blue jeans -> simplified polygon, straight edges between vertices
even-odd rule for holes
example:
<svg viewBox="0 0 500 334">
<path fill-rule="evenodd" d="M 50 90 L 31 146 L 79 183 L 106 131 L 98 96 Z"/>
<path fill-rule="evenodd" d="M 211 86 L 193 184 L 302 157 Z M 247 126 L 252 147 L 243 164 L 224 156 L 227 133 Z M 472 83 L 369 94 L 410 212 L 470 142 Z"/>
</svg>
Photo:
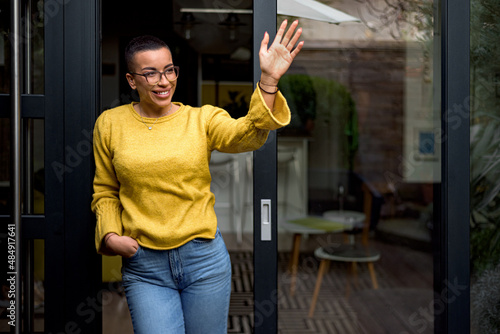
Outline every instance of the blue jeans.
<svg viewBox="0 0 500 334">
<path fill-rule="evenodd" d="M 207 334 L 227 333 L 227 324 L 231 286 L 231 267 L 229 255 L 218 228 L 214 239 L 195 239 L 178 248 L 170 250 L 156 250 L 140 247 L 130 259 L 123 258 L 122 277 L 124 287 L 135 333 L 144 334 L 170 333 Z"/>
</svg>

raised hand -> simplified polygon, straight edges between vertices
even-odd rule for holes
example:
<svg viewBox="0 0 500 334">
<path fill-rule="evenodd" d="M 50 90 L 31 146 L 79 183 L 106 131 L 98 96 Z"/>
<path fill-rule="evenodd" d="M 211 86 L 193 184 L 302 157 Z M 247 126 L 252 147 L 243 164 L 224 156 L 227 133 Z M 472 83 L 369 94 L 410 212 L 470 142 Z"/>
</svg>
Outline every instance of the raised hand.
<svg viewBox="0 0 500 334">
<path fill-rule="evenodd" d="M 260 65 L 262 73 L 261 78 L 264 83 L 268 85 L 276 85 L 280 79 L 286 72 L 290 66 L 293 60 L 303 47 L 304 42 L 302 41 L 294 48 L 302 32 L 302 28 L 296 29 L 298 25 L 298 20 L 294 21 L 286 32 L 287 20 L 284 20 L 281 25 L 271 46 L 268 49 L 269 38 L 269 34 L 266 32 L 262 41 L 260 51 L 259 53 Z"/>
</svg>

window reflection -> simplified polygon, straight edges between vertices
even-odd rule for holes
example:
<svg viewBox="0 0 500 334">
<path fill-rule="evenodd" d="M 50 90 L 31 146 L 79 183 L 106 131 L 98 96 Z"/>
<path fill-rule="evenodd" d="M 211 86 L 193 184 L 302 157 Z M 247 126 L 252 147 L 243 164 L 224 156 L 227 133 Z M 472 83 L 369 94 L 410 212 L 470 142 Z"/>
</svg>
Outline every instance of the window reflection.
<svg viewBox="0 0 500 334">
<path fill-rule="evenodd" d="M 500 296 L 497 289 L 500 279 L 500 226 L 499 222 L 500 204 L 500 155 L 498 150 L 500 143 L 500 120 L 499 116 L 500 97 L 499 80 L 500 76 L 499 49 L 495 40 L 499 33 L 500 3 L 477 0 L 471 0 L 471 24 L 470 77 L 471 87 L 470 112 L 470 140 L 471 148 L 470 157 L 471 173 L 470 177 L 471 223 L 470 235 L 471 277 L 471 314 L 472 332 L 479 333 L 492 333 L 500 331 L 498 320 L 499 316 L 497 307 Z"/>
<path fill-rule="evenodd" d="M 278 204 L 284 203 L 279 209 L 280 232 L 283 236 L 278 247 L 283 253 L 279 283 L 284 303 L 280 304 L 280 329 L 290 330 L 287 320 L 292 311 L 296 319 L 299 312 L 305 323 L 311 316 L 325 327 L 342 333 L 377 332 L 404 332 L 410 329 L 423 333 L 433 333 L 432 315 L 433 277 L 431 234 L 433 226 L 433 189 L 440 181 L 440 149 L 439 72 L 434 37 L 433 1 L 405 1 L 405 6 L 390 6 L 384 1 L 358 1 L 352 2 L 324 1 L 328 5 L 360 19 L 360 23 L 343 23 L 337 26 L 300 18 L 304 33 L 305 46 L 280 84 L 292 111 L 292 124 L 279 132 L 278 145 L 293 145 L 303 153 L 295 167 L 278 168 Z M 372 264 L 368 265 L 355 257 L 357 264 L 339 252 L 346 247 L 350 250 L 365 250 L 362 259 Z M 302 196 L 290 196 L 288 189 L 296 189 L 300 183 L 304 190 Z M 394 310 L 398 309 L 401 297 L 407 307 L 398 314 L 398 320 L 394 321 Z M 298 168 L 300 176 L 292 179 L 287 176 L 294 168 Z M 309 315 L 311 300 L 317 296 L 315 311 Z M 366 216 L 356 225 L 360 213 Z M 300 312 L 290 305 L 301 305 Z M 408 321 L 412 316 L 419 324 Z M 336 316 L 343 313 L 341 322 Z M 305 227 L 310 228 L 307 232 L 300 231 Z M 298 251 L 298 258 L 290 250 Z M 301 203 L 302 211 L 295 209 Z M 324 270 L 329 263 L 331 271 Z M 335 232 L 333 224 L 340 226 Z M 417 310 L 425 310 L 423 316 Z"/>
<path fill-rule="evenodd" d="M 44 178 L 44 120 L 33 120 L 33 125 L 30 131 L 32 132 L 30 165 L 30 176 L 33 182 L 31 188 L 27 190 L 31 194 L 33 201 L 32 207 L 28 212 L 35 214 L 44 214 L 44 197 L 45 193 Z M 10 156 L 11 152 L 10 141 L 10 119 L 0 119 L 0 215 L 8 215 L 11 213 L 9 208 L 10 198 Z M 27 207 L 24 208 L 25 213 L 28 213 Z"/>
<path fill-rule="evenodd" d="M 26 8 L 27 14 L 25 15 L 30 17 L 30 24 L 25 27 L 25 33 L 27 37 L 27 44 L 29 47 L 27 58 L 30 65 L 30 70 L 27 72 L 29 77 L 25 80 L 30 83 L 29 90 L 25 93 L 36 94 L 44 94 L 44 40 L 45 42 L 44 35 L 44 0 L 29 0 L 28 2 L 29 6 Z"/>
<path fill-rule="evenodd" d="M 10 1 L 5 0 L 1 0 L 0 3 L 0 94 L 10 93 L 10 48 L 8 40 L 8 33 L 10 29 Z"/>
<path fill-rule="evenodd" d="M 0 214 L 4 215 L 9 214 L 10 190 L 10 146 L 10 119 L 0 119 Z"/>
<path fill-rule="evenodd" d="M 44 166 L 44 120 L 34 120 L 33 125 L 33 154 L 32 158 L 33 172 L 33 214 L 44 214 L 45 179 Z"/>
<path fill-rule="evenodd" d="M 23 2 L 21 26 L 21 44 L 24 55 L 22 66 L 25 77 L 23 79 L 24 84 L 23 93 L 28 94 L 44 94 L 44 0 L 29 0 Z M 9 39 L 11 19 L 10 18 L 10 1 L 1 0 L 0 3 L 0 94 L 8 94 L 10 91 L 10 55 L 11 51 Z"/>
</svg>

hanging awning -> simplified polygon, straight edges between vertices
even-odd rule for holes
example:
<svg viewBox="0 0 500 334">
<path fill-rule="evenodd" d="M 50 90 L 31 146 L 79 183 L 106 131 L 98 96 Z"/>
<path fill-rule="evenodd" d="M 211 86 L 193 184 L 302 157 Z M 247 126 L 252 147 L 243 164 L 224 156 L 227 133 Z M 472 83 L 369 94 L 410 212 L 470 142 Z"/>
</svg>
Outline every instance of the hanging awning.
<svg viewBox="0 0 500 334">
<path fill-rule="evenodd" d="M 360 21 L 359 19 L 314 0 L 278 0 L 277 5 L 277 13 L 282 15 L 298 17 L 338 24 L 344 22 L 353 22 Z"/>
</svg>

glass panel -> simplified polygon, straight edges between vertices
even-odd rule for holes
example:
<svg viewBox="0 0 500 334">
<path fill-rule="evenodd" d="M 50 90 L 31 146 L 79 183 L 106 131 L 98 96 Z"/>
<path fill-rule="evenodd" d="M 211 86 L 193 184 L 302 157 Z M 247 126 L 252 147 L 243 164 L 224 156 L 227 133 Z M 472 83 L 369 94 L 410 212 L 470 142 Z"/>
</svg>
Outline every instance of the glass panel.
<svg viewBox="0 0 500 334">
<path fill-rule="evenodd" d="M 45 179 L 44 170 L 44 120 L 38 119 L 33 120 L 33 139 L 32 143 L 33 151 L 32 155 L 33 189 L 33 208 L 32 210 L 33 214 L 43 214 L 44 212 Z"/>
<path fill-rule="evenodd" d="M 8 94 L 10 91 L 10 46 L 8 36 L 10 29 L 10 0 L 0 0 L 0 94 Z"/>
<path fill-rule="evenodd" d="M 34 264 L 33 273 L 34 281 L 33 285 L 34 317 L 34 328 L 36 332 L 44 332 L 44 322 L 45 308 L 44 301 L 45 297 L 44 284 L 45 258 L 45 240 L 39 239 L 33 240 L 34 254 Z"/>
<path fill-rule="evenodd" d="M 289 71 L 280 81 L 280 87 L 292 111 L 292 123 L 278 133 L 278 146 L 279 264 L 279 327 L 281 333 L 306 332 L 313 322 L 317 333 L 401 333 L 405 332 L 433 333 L 433 256 L 431 246 L 431 232 L 433 225 L 433 189 L 440 181 L 440 161 L 439 60 L 439 53 L 434 47 L 434 9 L 431 1 L 402 1 L 394 6 L 385 1 L 321 1 L 329 6 L 358 18 L 361 22 L 349 22 L 333 25 L 310 19 L 300 19 L 305 45 Z M 278 24 L 285 17 L 279 15 Z"/>
<path fill-rule="evenodd" d="M 31 163 L 24 162 L 27 167 L 24 181 L 26 186 L 31 185 L 24 194 L 23 211 L 28 214 L 44 214 L 44 120 L 23 120 L 25 134 L 23 137 L 25 146 L 23 150 L 25 156 Z M 32 292 L 34 330 L 41 333 L 44 329 L 44 240 L 31 240 L 23 245 L 23 252 L 32 246 L 30 261 L 23 260 L 23 264 L 31 263 L 33 294 Z M 10 215 L 10 174 L 10 119 L 0 119 L 0 215 Z M 8 270 L 5 266 L 1 272 L 2 293 L 0 293 L 0 311 L 7 315 L 5 308 L 9 301 L 8 291 L 9 287 L 6 274 Z M 0 244 L 4 254 L 8 254 L 6 249 L 7 241 L 6 224 L 2 229 Z M 0 317 L 0 332 L 10 332 L 9 317 Z M 27 277 L 24 272 L 22 277 Z M 31 136 L 25 135 L 30 132 Z M 22 256 L 27 256 L 24 252 Z"/>
<path fill-rule="evenodd" d="M 181 13 L 181 8 L 231 9 L 252 9 L 252 0 L 224 1 L 205 1 L 201 0 L 183 1 L 174 0 L 170 2 L 154 3 L 155 11 L 146 18 L 136 17 L 137 22 L 133 27 L 126 23 L 110 19 L 116 16 L 117 5 L 111 1 L 102 1 L 103 28 L 102 33 L 102 104 L 106 110 L 138 99 L 137 93 L 132 92 L 125 78 L 127 70 L 123 57 L 124 49 L 131 37 L 141 34 L 152 34 L 166 41 L 172 51 L 174 63 L 180 66 L 180 73 L 174 99 L 187 105 L 196 106 L 207 104 L 223 107 L 234 117 L 239 117 L 247 113 L 251 95 L 254 89 L 252 82 L 252 13 L 238 14 L 233 25 L 225 21 L 229 14 L 216 12 L 198 13 L 188 16 Z M 229 251 L 232 263 L 232 296 L 229 314 L 229 332 L 251 332 L 253 320 L 253 230 L 252 153 L 230 154 L 213 152 L 210 168 L 212 178 L 211 189 L 216 198 L 215 209 L 219 226 Z M 120 270 L 122 260 L 118 257 L 103 257 L 103 281 L 107 294 L 103 299 L 103 333 L 120 333 L 131 332 L 130 316 L 122 288 Z M 135 8 L 133 2 L 126 2 L 119 7 L 126 13 Z M 165 12 L 170 18 L 171 26 L 165 26 Z"/>
<path fill-rule="evenodd" d="M 26 10 L 27 16 L 29 15 L 30 19 L 29 24 L 25 24 L 22 28 L 26 37 L 26 49 L 27 59 L 25 72 L 27 76 L 26 81 L 30 83 L 25 93 L 34 94 L 44 94 L 44 77 L 45 73 L 44 60 L 44 31 L 45 19 L 50 19 L 52 12 L 48 8 L 46 13 L 44 13 L 44 0 L 28 0 Z"/>
<path fill-rule="evenodd" d="M 45 312 L 44 305 L 45 294 L 44 289 L 44 272 L 45 268 L 44 261 L 45 254 L 44 245 L 44 240 L 38 239 L 32 241 L 32 259 L 33 267 L 31 268 L 33 280 L 33 292 L 32 296 L 33 304 L 33 332 L 44 332 L 44 316 Z M 9 300 L 10 284 L 5 273 L 8 271 L 7 268 L 3 268 L 2 272 L 1 283 L 2 291 L 0 295 L 0 309 L 4 316 L 0 317 L 0 333 L 11 333 L 12 328 L 9 324 L 10 319 L 6 308 L 9 306 Z M 0 247 L 3 254 L 8 254 L 6 246 L 8 244 L 7 239 L 7 233 L 2 232 L 0 235 Z M 4 267 L 8 263 L 5 261 Z M 23 261 L 23 267 L 26 262 Z"/>
<path fill-rule="evenodd" d="M 25 78 L 24 94 L 44 94 L 44 17 L 44 0 L 29 0 L 24 3 L 23 12 L 23 17 L 28 18 L 21 21 L 21 42 L 22 52 L 26 55 L 23 67 Z M 8 94 L 10 91 L 10 45 L 9 39 L 10 29 L 10 1 L 6 0 L 0 0 L 0 94 Z"/>
<path fill-rule="evenodd" d="M 10 202 L 10 119 L 1 118 L 0 121 L 0 214 L 5 215 L 10 214 L 9 204 Z"/>
<path fill-rule="evenodd" d="M 471 148 L 470 156 L 471 172 L 470 180 L 471 216 L 470 242 L 471 264 L 471 313 L 472 333 L 492 333 L 500 331 L 498 308 L 498 300 L 500 296 L 496 287 L 500 282 L 500 226 L 499 222 L 500 206 L 500 155 L 498 150 L 500 142 L 500 114 L 499 110 L 500 102 L 500 50 L 494 38 L 500 33 L 500 3 L 494 1 L 478 0 L 471 0 L 471 48 L 470 52 L 471 110 L 471 126 L 470 130 Z"/>
</svg>

